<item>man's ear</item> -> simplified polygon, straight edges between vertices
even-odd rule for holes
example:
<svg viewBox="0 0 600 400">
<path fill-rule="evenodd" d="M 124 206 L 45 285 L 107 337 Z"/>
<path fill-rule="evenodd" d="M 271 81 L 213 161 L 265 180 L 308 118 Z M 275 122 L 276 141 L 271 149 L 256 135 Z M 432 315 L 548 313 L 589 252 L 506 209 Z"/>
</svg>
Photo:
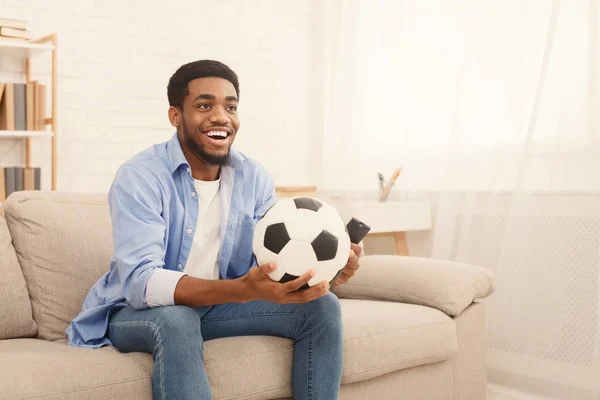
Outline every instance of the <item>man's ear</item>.
<svg viewBox="0 0 600 400">
<path fill-rule="evenodd" d="M 181 122 L 181 112 L 178 108 L 174 106 L 170 106 L 168 110 L 168 114 L 169 120 L 172 126 L 176 127 L 180 127 L 179 126 Z"/>
</svg>

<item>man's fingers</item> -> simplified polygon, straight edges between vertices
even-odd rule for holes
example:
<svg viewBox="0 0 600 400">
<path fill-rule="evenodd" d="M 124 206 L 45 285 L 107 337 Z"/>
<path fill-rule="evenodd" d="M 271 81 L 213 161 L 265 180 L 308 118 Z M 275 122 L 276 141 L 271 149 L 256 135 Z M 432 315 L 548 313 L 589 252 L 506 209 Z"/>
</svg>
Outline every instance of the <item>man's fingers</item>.
<svg viewBox="0 0 600 400">
<path fill-rule="evenodd" d="M 298 303 L 303 303 L 311 301 L 316 299 L 326 294 L 329 290 L 329 283 L 325 281 L 318 284 L 303 291 L 291 293 L 287 296 L 289 296 L 291 302 Z"/>
<path fill-rule="evenodd" d="M 358 263 L 358 259 L 359 259 L 358 255 L 352 250 L 351 249 L 349 253 L 348 264 L 354 264 Z"/>
<path fill-rule="evenodd" d="M 261 275 L 267 275 L 273 271 L 274 271 L 276 267 L 276 263 L 275 262 L 271 262 L 271 263 L 262 264 L 259 268 Z"/>
<path fill-rule="evenodd" d="M 295 279 L 284 284 L 284 290 L 287 292 L 291 292 L 295 291 L 301 287 L 305 284 L 315 275 L 315 271 L 314 270 L 310 270 L 306 272 L 306 273 L 299 277 Z"/>
<path fill-rule="evenodd" d="M 348 262 L 344 268 L 344 270 L 349 270 L 347 269 L 356 270 L 359 268 L 359 264 L 357 260 L 358 260 L 356 256 L 353 256 L 356 258 L 350 258 L 348 261 Z"/>
<path fill-rule="evenodd" d="M 350 278 L 351 277 L 344 273 L 341 275 L 340 275 L 336 281 L 336 284 L 342 284 L 348 282 L 348 281 Z"/>
<path fill-rule="evenodd" d="M 360 256 L 362 253 L 363 249 L 359 245 L 352 243 L 351 244 L 351 250 L 358 256 Z"/>
<path fill-rule="evenodd" d="M 345 276 L 348 278 L 349 278 L 353 277 L 356 273 L 357 269 L 347 268 L 343 271 L 343 272 L 341 276 Z"/>
</svg>

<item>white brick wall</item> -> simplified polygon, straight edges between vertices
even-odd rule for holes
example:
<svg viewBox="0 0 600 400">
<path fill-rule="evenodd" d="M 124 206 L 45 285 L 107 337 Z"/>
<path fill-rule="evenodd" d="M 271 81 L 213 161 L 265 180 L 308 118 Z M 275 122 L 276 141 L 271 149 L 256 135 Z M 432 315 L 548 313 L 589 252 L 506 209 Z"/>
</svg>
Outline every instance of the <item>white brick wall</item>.
<svg viewBox="0 0 600 400">
<path fill-rule="evenodd" d="M 239 75 L 241 96 L 240 111 L 241 127 L 235 146 L 265 164 L 279 185 L 315 184 L 319 178 L 318 164 L 312 164 L 322 134 L 317 73 L 320 67 L 319 30 L 314 27 L 317 0 L 142 1 L 88 0 L 0 0 L 0 17 L 25 19 L 36 38 L 56 31 L 59 40 L 58 131 L 58 190 L 95 192 L 108 190 L 117 167 L 129 157 L 154 143 L 169 139 L 174 130 L 168 123 L 166 88 L 170 75 L 183 63 L 202 58 L 217 59 L 230 65 Z M 32 162 L 44 168 L 44 188 L 50 188 L 50 140 L 38 139 L 32 145 Z M 1 139 L 0 144 L 0 165 L 10 165 L 24 161 L 24 146 L 13 140 Z M 0 64 L 0 82 L 24 79 L 23 62 L 3 59 Z M 49 83 L 50 57 L 45 55 L 34 61 L 34 79 Z"/>
</svg>

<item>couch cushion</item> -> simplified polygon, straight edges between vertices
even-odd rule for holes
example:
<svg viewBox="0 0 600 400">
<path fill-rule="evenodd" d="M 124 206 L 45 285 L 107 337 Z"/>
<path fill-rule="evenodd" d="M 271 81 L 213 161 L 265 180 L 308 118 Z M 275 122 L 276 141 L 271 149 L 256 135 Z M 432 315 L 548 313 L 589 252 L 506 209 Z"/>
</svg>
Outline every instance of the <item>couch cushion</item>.
<svg viewBox="0 0 600 400">
<path fill-rule="evenodd" d="M 410 256 L 384 255 L 370 255 L 361 258 L 361 268 L 353 278 L 347 284 L 333 287 L 333 292 L 341 298 L 389 301 L 417 304 L 435 308 L 453 317 L 457 316 L 476 300 L 489 296 L 495 291 L 495 276 L 491 271 L 479 266 L 458 262 L 445 260 Z"/>
<path fill-rule="evenodd" d="M 4 339 L 35 336 L 36 330 L 36 325 L 32 317 L 32 312 L 31 305 L 24 277 L 15 252 L 9 230 L 5 220 L 0 217 L 0 275 L 2 278 L 0 282 L 0 339 Z"/>
<path fill-rule="evenodd" d="M 389 302 L 341 299 L 344 325 L 344 352 L 343 383 L 357 382 L 409 367 L 437 362 L 451 358 L 457 351 L 456 325 L 453 319 L 438 310 L 423 306 Z"/>
<path fill-rule="evenodd" d="M 38 338 L 53 340 L 66 337 L 65 330 L 72 319 L 80 312 L 82 303 L 90 288 L 101 275 L 108 270 L 112 249 L 112 228 L 106 195 L 86 194 L 73 194 L 57 192 L 21 191 L 11 194 L 5 204 L 6 217 L 16 251 L 30 294 L 34 320 L 38 324 Z"/>
<path fill-rule="evenodd" d="M 66 345 L 66 340 L 52 343 L 32 339 L 0 342 L 0 366 L 10 364 L 11 368 L 0 369 L 0 389 L 0 398 L 9 399 L 53 393 L 55 397 L 43 397 L 47 399 L 85 398 L 89 400 L 111 398 L 127 399 L 150 398 L 150 378 L 153 366 L 151 354 L 138 353 L 120 354 L 112 347 L 97 349 L 72 348 Z M 440 311 L 422 306 L 361 300 L 342 300 L 345 342 L 344 347 L 343 384 L 361 381 L 402 369 L 447 360 L 456 353 L 457 343 L 455 322 Z M 210 340 L 205 343 L 205 362 L 214 399 L 257 399 L 291 397 L 293 342 L 288 339 L 264 336 L 249 336 Z"/>
<path fill-rule="evenodd" d="M 422 306 L 361 300 L 341 300 L 344 329 L 344 358 L 342 384 L 358 382 L 410 367 L 438 362 L 451 358 L 458 351 L 455 321 L 440 311 Z M 205 342 L 205 363 L 215 399 L 265 399 L 292 396 L 293 341 L 284 338 L 261 336 L 220 338 Z M 149 356 L 145 358 L 149 371 L 153 362 Z M 232 381 L 231 376 L 237 377 Z"/>
<path fill-rule="evenodd" d="M 0 342 L 0 398 L 4 400 L 12 400 L 28 398 L 42 398 L 46 400 L 97 399 L 147 400 L 152 398 L 149 372 L 136 361 L 140 355 L 132 356 L 120 353 L 112 346 L 94 350 L 74 347 L 38 339 L 13 339 Z"/>
</svg>

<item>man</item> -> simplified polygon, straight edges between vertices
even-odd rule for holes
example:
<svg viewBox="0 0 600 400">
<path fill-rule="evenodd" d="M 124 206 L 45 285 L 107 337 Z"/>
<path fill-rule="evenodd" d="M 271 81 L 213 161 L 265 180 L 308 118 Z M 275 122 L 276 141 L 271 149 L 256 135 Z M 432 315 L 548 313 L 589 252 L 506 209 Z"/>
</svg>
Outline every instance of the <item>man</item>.
<svg viewBox="0 0 600 400">
<path fill-rule="evenodd" d="M 255 224 L 275 202 L 273 181 L 267 171 L 255 161 L 230 148 L 240 125 L 238 117 L 239 85 L 237 75 L 224 64 L 208 59 L 180 66 L 168 83 L 169 119 L 177 131 L 170 141 L 156 145 L 138 154 L 119 168 L 108 195 L 113 227 L 114 250 L 109 271 L 93 286 L 84 302 L 82 311 L 71 323 L 67 330 L 70 345 L 94 348 L 112 344 L 122 352 L 147 352 L 153 354 L 154 365 L 152 380 L 154 399 L 212 399 L 203 359 L 203 341 L 223 337 L 247 335 L 266 335 L 286 337 L 294 339 L 293 390 L 295 399 L 337 400 L 342 370 L 342 325 L 339 301 L 325 282 L 303 291 L 295 291 L 311 279 L 311 271 L 289 283 L 272 282 L 267 275 L 274 265 L 253 266 L 252 240 Z M 335 284 L 343 283 L 353 276 L 358 266 L 359 246 L 354 246 L 343 274 Z"/>
</svg>

